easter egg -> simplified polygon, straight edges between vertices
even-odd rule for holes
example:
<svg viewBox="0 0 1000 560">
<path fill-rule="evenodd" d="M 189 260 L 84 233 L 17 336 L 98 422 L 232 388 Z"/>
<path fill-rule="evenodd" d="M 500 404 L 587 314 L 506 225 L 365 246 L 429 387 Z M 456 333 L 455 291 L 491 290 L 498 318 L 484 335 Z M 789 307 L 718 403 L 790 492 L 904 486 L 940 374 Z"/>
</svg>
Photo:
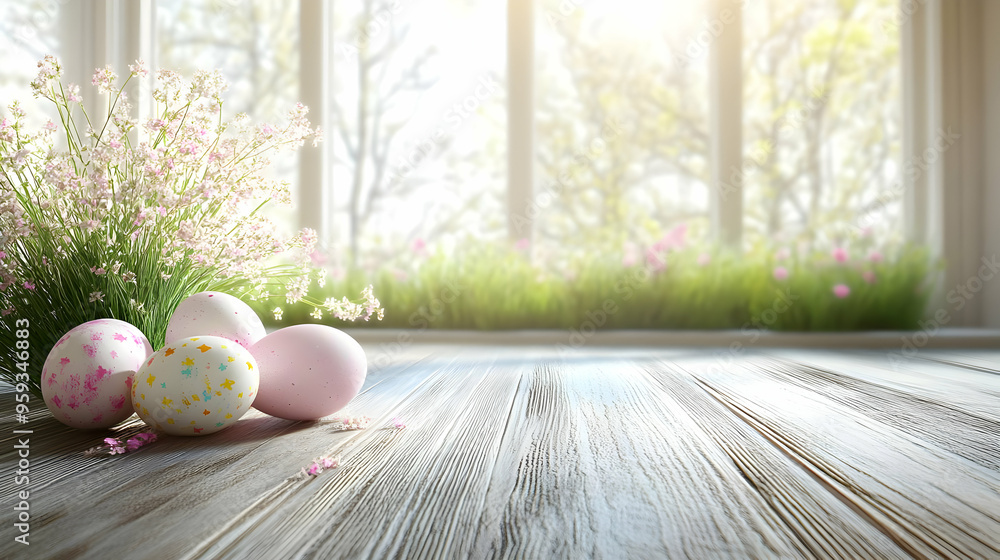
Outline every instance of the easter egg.
<svg viewBox="0 0 1000 560">
<path fill-rule="evenodd" d="M 255 360 L 247 350 L 232 340 L 216 336 L 201 336 L 180 339 L 168 344 L 150 356 L 135 373 L 131 391 L 132 403 L 140 418 L 153 428 L 174 435 L 206 435 L 230 426 L 249 410 L 257 393 L 259 376 Z"/>
<path fill-rule="evenodd" d="M 342 331 L 328 326 L 313 324 L 304 324 L 287 327 L 268 334 L 249 349 L 260 366 L 260 390 L 253 407 L 269 415 L 292 420 L 317 419 L 334 413 L 344 407 L 361 390 L 367 371 L 367 360 L 363 349 L 354 339 Z"/>
<path fill-rule="evenodd" d="M 208 291 L 197 293 L 187 298 L 179 304 L 172 314 L 168 322 L 166 337 L 168 343 L 184 338 L 196 336 L 218 336 L 232 340 L 247 348 L 265 336 L 266 331 L 260 319 L 248 305 L 236 297 L 224 293 Z"/>
<path fill-rule="evenodd" d="M 55 344 L 44 362 L 41 375 L 41 386 L 43 398 L 48 408 L 57 420 L 73 428 L 94 429 L 111 427 L 132 415 L 134 411 L 129 397 L 131 377 L 152 351 L 151 345 L 141 331 L 129 323 L 113 319 L 99 319 L 82 324 L 71 330 Z"/>
</svg>

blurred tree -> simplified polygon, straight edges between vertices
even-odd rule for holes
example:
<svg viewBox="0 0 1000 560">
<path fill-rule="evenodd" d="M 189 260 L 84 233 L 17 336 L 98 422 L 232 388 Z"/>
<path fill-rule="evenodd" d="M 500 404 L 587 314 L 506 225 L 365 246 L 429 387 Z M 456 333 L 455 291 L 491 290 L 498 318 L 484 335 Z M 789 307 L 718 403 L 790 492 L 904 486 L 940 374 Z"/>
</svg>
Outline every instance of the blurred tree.
<svg viewBox="0 0 1000 560">
<path fill-rule="evenodd" d="M 828 0 L 817 2 L 765 0 L 746 4 L 744 20 L 744 166 L 731 174 L 744 189 L 745 237 L 749 242 L 778 237 L 844 236 L 845 226 L 898 174 L 900 148 L 899 37 L 893 0 Z M 686 222 L 705 232 L 709 196 L 719 196 L 724 185 L 709 185 L 709 143 L 706 69 L 708 44 L 682 36 L 664 36 L 645 44 L 608 41 L 601 32 L 608 19 L 588 16 L 586 5 L 565 16 L 547 20 L 542 32 L 557 35 L 558 59 L 539 71 L 539 162 L 547 181 L 570 172 L 568 183 L 555 189 L 560 195 L 540 221 L 540 237 L 580 248 L 620 248 L 623 241 L 650 242 L 674 224 Z M 623 134 L 594 151 L 594 142 L 607 119 L 616 120 Z M 699 27 L 688 31 L 693 35 L 710 27 L 710 14 Z M 899 229 L 898 222 L 885 222 L 883 234 Z M 542 4 L 552 14 L 560 3 Z"/>
<path fill-rule="evenodd" d="M 432 241 L 446 235 L 460 233 L 471 219 L 481 222 L 491 198 L 489 192 L 463 193 L 461 187 L 485 173 L 496 172 L 496 165 L 471 166 L 472 160 L 486 162 L 496 140 L 491 139 L 474 151 L 474 158 L 455 150 L 456 130 L 464 118 L 452 108 L 446 109 L 438 121 L 430 121 L 429 128 L 417 130 L 414 121 L 422 101 L 429 96 L 442 99 L 442 92 L 431 91 L 449 69 L 442 66 L 435 40 L 411 36 L 413 26 L 447 26 L 447 20 L 480 3 L 468 0 L 439 0 L 412 7 L 397 0 L 365 0 L 356 4 L 334 4 L 334 84 L 330 104 L 334 132 L 333 159 L 343 172 L 334 178 L 335 204 L 343 205 L 349 226 L 346 233 L 349 252 L 356 263 L 358 255 L 364 253 L 369 261 L 385 262 L 400 254 L 403 245 L 417 238 Z M 408 225 L 403 216 L 389 217 L 395 232 L 372 227 L 377 217 L 383 225 L 389 212 L 420 213 L 424 218 Z M 445 91 L 446 98 L 456 94 Z"/>
</svg>

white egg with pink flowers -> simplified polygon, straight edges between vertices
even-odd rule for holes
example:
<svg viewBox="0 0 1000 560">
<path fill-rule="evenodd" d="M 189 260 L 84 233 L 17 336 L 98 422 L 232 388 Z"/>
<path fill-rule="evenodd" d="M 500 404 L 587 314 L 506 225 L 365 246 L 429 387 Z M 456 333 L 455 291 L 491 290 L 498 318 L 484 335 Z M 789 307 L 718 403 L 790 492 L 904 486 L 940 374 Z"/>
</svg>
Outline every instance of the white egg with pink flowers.
<svg viewBox="0 0 1000 560">
<path fill-rule="evenodd" d="M 196 336 L 216 336 L 232 340 L 247 349 L 266 335 L 266 331 L 259 317 L 245 302 L 233 296 L 221 292 L 207 291 L 194 294 L 182 301 L 171 315 L 168 323 L 165 342 L 169 344 L 179 340 Z"/>
<path fill-rule="evenodd" d="M 44 401 L 55 418 L 68 426 L 84 429 L 109 428 L 134 414 L 130 394 L 132 376 L 152 352 L 152 347 L 142 332 L 130 323 L 113 319 L 99 319 L 79 325 L 60 338 L 51 350 L 42 366 L 41 387 Z"/>
</svg>

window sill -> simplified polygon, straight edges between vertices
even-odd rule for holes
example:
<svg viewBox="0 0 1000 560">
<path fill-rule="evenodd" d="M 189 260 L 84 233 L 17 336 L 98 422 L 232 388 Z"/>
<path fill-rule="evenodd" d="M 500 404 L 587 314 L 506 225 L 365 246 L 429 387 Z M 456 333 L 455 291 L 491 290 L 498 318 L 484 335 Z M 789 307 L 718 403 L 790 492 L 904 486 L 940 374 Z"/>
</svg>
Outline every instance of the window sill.
<svg viewBox="0 0 1000 560">
<path fill-rule="evenodd" d="M 614 330 L 593 332 L 585 326 L 583 330 L 550 330 L 473 331 L 469 330 L 354 328 L 344 330 L 361 343 L 368 346 L 424 344 L 507 345 L 562 345 L 572 348 L 584 346 L 647 347 L 726 347 L 739 342 L 742 348 L 841 348 L 904 350 L 955 348 L 1000 349 L 1000 329 L 943 328 L 932 334 L 924 331 L 868 331 L 846 332 L 773 332 L 752 330 Z"/>
</svg>

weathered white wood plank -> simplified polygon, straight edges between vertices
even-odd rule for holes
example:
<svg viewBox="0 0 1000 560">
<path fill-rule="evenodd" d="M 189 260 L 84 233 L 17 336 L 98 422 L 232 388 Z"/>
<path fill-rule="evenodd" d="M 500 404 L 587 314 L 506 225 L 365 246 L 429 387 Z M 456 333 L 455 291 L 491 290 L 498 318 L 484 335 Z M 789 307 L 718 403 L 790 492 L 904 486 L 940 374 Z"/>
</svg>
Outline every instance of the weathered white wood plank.
<svg viewBox="0 0 1000 560">
<path fill-rule="evenodd" d="M 627 557 L 641 558 L 802 557 L 797 543 L 714 444 L 693 435 L 683 413 L 665 403 L 664 393 L 651 391 L 646 379 L 635 367 L 623 362 L 577 362 L 538 367 L 523 385 L 526 389 L 509 420 L 507 432 L 520 436 L 505 440 L 488 494 L 473 557 L 536 558 Z"/>
<path fill-rule="evenodd" d="M 387 355 L 347 412 L 374 418 L 366 431 L 335 432 L 332 422 L 294 423 L 255 414 L 213 437 L 164 439 L 136 453 L 114 458 L 86 458 L 79 454 L 105 436 L 62 428 L 36 407 L 32 421 L 32 548 L 0 541 L 0 558 L 236 558 L 469 557 L 804 558 L 993 557 L 1000 554 L 1000 419 L 996 410 L 998 352 L 923 352 L 902 368 L 890 368 L 884 353 L 765 350 L 720 368 L 700 350 L 584 348 L 566 355 L 545 347 L 463 347 L 411 345 L 369 349 L 369 357 Z M 293 476 L 315 456 L 341 454 L 342 466 L 313 478 Z M 0 418 L 0 463 L 8 473 L 15 460 L 10 418 Z M 0 391 L 0 410 L 12 410 L 12 394 Z M 2 476 L 0 491 L 13 496 L 12 477 Z M 388 427 L 396 415 L 410 426 L 400 431 Z M 135 421 L 117 428 L 126 432 L 141 429 Z"/>
<path fill-rule="evenodd" d="M 503 434 L 502 425 L 494 420 L 507 414 L 520 371 L 513 368 L 490 368 L 487 362 L 476 365 L 458 363 L 437 368 L 398 405 L 396 413 L 408 423 L 404 430 L 366 430 L 350 446 L 331 450 L 342 455 L 342 466 L 315 479 L 300 480 L 287 495 L 251 524 L 232 528 L 240 538 L 205 542 L 195 557 L 244 558 L 248 546 L 266 557 L 284 558 L 303 553 L 322 558 L 407 556 L 440 557 L 461 547 L 466 529 L 461 525 L 479 513 L 480 504 L 474 486 L 489 481 L 482 475 L 492 469 L 492 451 Z"/>
<path fill-rule="evenodd" d="M 692 368 L 691 372 L 709 392 L 774 443 L 798 460 L 843 497 L 865 513 L 899 544 L 920 557 L 987 558 L 1000 556 L 1000 476 L 995 472 L 938 447 L 907 432 L 873 419 L 812 389 L 805 389 L 793 383 L 777 384 L 773 375 L 760 369 L 738 364 L 726 375 L 708 368 Z"/>
<path fill-rule="evenodd" d="M 779 352 L 767 350 L 766 354 L 794 363 L 798 363 L 832 371 L 837 375 L 862 380 L 868 383 L 881 386 L 902 394 L 908 394 L 990 420 L 1000 421 L 1000 408 L 994 404 L 1000 399 L 1000 373 L 981 367 L 992 362 L 985 359 L 975 360 L 975 365 L 962 358 L 963 354 L 952 352 L 937 352 L 923 351 L 911 359 L 901 359 L 890 353 L 870 351 L 859 352 L 807 351 L 785 350 Z M 1000 367 L 1000 361 L 993 362 L 994 367 Z M 1000 358 L 1000 351 L 993 355 Z"/>
<path fill-rule="evenodd" d="M 748 425 L 740 420 L 702 389 L 682 365 L 661 362 L 648 365 L 646 371 L 663 392 L 662 399 L 675 401 L 683 410 L 687 423 L 693 425 L 686 429 L 713 442 L 722 449 L 749 484 L 803 546 L 805 554 L 823 558 L 909 558 L 908 554 L 861 515 L 840 500 L 823 485 Z"/>
</svg>

